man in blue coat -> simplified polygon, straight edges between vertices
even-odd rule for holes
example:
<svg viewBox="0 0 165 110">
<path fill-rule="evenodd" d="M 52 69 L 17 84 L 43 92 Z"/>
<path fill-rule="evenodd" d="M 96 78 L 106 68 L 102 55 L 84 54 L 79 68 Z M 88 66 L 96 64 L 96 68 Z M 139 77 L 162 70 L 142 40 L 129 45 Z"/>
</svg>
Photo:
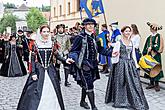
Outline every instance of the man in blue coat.
<svg viewBox="0 0 165 110">
<path fill-rule="evenodd" d="M 100 78 L 98 68 L 97 54 L 100 53 L 107 56 L 111 56 L 112 51 L 109 49 L 105 49 L 105 48 L 101 46 L 101 44 L 99 40 L 96 40 L 96 38 L 93 33 L 96 25 L 96 21 L 94 19 L 90 19 L 88 18 L 84 20 L 83 19 L 83 24 L 84 28 L 82 32 L 78 35 L 77 35 L 75 39 L 72 47 L 70 51 L 69 58 L 72 58 L 75 62 L 75 64 L 71 70 L 74 70 L 72 73 L 74 77 L 77 82 L 82 88 L 82 93 L 81 97 L 80 106 L 85 108 L 88 109 L 90 108 L 86 102 L 85 101 L 86 95 L 87 95 L 91 105 L 92 110 L 98 110 L 95 104 L 94 85 L 95 84 L 93 84 L 95 80 Z"/>
<path fill-rule="evenodd" d="M 104 47 L 106 49 L 108 45 L 107 42 L 108 44 L 108 40 L 107 40 L 109 36 L 109 31 L 107 29 L 107 25 L 106 24 L 102 24 L 101 30 L 103 31 L 97 36 L 97 40 L 98 38 L 100 42 L 102 47 Z M 99 54 L 99 64 L 104 68 L 99 72 L 104 73 L 108 73 L 109 72 L 108 69 L 108 57 L 101 54 Z"/>
</svg>

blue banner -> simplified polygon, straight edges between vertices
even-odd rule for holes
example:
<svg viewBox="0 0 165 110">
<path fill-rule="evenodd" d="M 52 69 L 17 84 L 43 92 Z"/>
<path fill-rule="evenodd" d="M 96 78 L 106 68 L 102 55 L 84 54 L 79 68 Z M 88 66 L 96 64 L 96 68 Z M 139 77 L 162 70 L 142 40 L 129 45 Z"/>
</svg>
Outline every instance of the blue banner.
<svg viewBox="0 0 165 110">
<path fill-rule="evenodd" d="M 100 14 L 104 13 L 104 8 L 102 2 L 102 0 L 80 0 L 80 8 L 81 8 L 80 12 L 81 12 L 83 8 L 87 14 L 89 18 L 92 18 Z"/>
</svg>

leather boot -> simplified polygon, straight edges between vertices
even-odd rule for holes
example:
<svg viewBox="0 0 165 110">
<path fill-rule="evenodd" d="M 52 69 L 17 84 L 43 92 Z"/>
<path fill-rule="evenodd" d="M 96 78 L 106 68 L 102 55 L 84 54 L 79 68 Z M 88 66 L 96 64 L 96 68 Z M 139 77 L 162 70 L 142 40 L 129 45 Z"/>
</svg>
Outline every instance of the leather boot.
<svg viewBox="0 0 165 110">
<path fill-rule="evenodd" d="M 92 110 L 98 110 L 96 106 L 95 108 L 92 108 Z"/>
<path fill-rule="evenodd" d="M 155 81 L 155 87 L 154 88 L 156 92 L 159 92 L 160 90 L 159 82 L 157 81 Z"/>
<path fill-rule="evenodd" d="M 95 100 L 94 91 L 86 93 L 88 94 L 88 96 L 91 106 L 92 110 L 98 110 L 95 104 Z"/>
<path fill-rule="evenodd" d="M 81 97 L 80 106 L 85 108 L 86 109 L 90 109 L 90 108 L 87 102 L 85 102 L 86 94 L 86 90 L 82 88 L 82 93 Z"/>
<path fill-rule="evenodd" d="M 67 87 L 68 87 L 72 84 L 68 82 L 69 70 L 65 68 L 64 67 L 65 80 L 64 86 L 65 85 Z"/>
<path fill-rule="evenodd" d="M 147 89 L 151 89 L 155 87 L 155 85 L 150 85 L 150 84 L 145 88 Z"/>
<path fill-rule="evenodd" d="M 155 87 L 154 82 L 155 81 L 150 80 L 150 84 L 145 88 L 147 89 L 151 89 Z"/>
</svg>

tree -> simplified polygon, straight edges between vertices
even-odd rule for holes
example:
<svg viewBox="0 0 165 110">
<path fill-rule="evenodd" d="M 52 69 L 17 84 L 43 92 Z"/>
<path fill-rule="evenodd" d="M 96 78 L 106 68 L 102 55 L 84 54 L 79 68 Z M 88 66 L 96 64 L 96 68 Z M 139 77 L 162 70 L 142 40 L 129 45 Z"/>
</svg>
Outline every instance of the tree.
<svg viewBox="0 0 165 110">
<path fill-rule="evenodd" d="M 42 5 L 42 11 L 44 12 L 48 12 L 52 9 L 51 8 L 50 6 L 46 6 Z"/>
<path fill-rule="evenodd" d="M 13 8 L 16 9 L 16 8 L 15 4 L 11 3 L 6 2 L 8 3 L 6 4 L 4 4 L 5 9 L 9 8 Z"/>
<path fill-rule="evenodd" d="M 37 30 L 39 27 L 40 26 L 47 23 L 46 17 L 45 19 L 44 17 L 39 9 L 35 8 L 31 8 L 29 12 L 26 17 L 28 28 L 32 29 L 33 31 L 37 31 Z"/>
<path fill-rule="evenodd" d="M 0 33 L 4 33 L 2 32 L 6 31 L 6 27 L 9 27 L 7 26 L 11 27 L 11 31 L 14 32 L 16 31 L 16 23 L 17 17 L 15 16 L 11 13 L 5 13 L 1 19 L 0 22 Z"/>
</svg>

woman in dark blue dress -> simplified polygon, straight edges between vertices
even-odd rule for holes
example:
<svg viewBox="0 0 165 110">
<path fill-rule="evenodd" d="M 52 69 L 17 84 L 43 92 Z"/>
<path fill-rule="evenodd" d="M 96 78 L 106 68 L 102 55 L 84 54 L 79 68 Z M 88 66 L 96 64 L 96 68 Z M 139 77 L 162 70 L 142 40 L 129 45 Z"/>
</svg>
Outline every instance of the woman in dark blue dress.
<svg viewBox="0 0 165 110">
<path fill-rule="evenodd" d="M 32 47 L 32 52 L 31 59 L 30 59 L 32 66 L 31 64 L 32 71 L 31 71 L 23 90 L 17 109 L 18 110 L 65 110 L 59 81 L 57 76 L 55 66 L 56 68 L 56 63 L 55 65 L 56 59 L 57 59 L 65 63 L 67 62 L 69 65 L 69 61 L 67 58 L 67 60 L 61 57 L 60 56 L 57 51 L 56 52 L 58 46 L 51 41 L 50 32 L 50 28 L 46 25 L 40 27 L 40 34 L 37 36 L 34 44 Z M 71 58 L 70 61 L 72 61 Z"/>
<path fill-rule="evenodd" d="M 0 73 L 1 76 L 12 77 L 22 76 L 27 74 L 26 69 L 23 63 L 22 58 L 19 53 L 18 50 L 18 48 L 16 42 L 16 37 L 13 33 L 13 35 L 11 35 L 10 40 L 10 42 L 5 45 L 5 58 L 1 68 Z"/>
</svg>

